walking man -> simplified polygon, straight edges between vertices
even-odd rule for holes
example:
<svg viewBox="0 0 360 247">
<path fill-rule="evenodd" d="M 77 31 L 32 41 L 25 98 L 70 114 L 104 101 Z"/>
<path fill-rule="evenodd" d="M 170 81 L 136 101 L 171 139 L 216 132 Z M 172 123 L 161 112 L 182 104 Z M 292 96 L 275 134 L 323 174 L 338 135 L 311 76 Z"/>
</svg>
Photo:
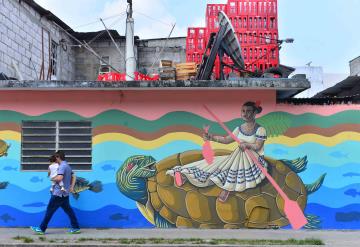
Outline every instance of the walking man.
<svg viewBox="0 0 360 247">
<path fill-rule="evenodd" d="M 53 179 L 56 183 L 52 192 L 43 221 L 39 227 L 30 227 L 34 232 L 41 235 L 45 234 L 48 224 L 56 210 L 61 207 L 68 216 L 71 222 L 71 227 L 68 232 L 72 234 L 80 233 L 80 230 L 78 222 L 74 212 L 70 205 L 69 200 L 69 193 L 73 191 L 76 179 L 76 177 L 71 168 L 67 163 L 65 159 L 65 154 L 61 151 L 57 151 L 55 154 L 56 161 L 59 165 L 58 175 Z M 66 190 L 62 190 L 58 183 L 61 181 L 62 181 Z"/>
</svg>

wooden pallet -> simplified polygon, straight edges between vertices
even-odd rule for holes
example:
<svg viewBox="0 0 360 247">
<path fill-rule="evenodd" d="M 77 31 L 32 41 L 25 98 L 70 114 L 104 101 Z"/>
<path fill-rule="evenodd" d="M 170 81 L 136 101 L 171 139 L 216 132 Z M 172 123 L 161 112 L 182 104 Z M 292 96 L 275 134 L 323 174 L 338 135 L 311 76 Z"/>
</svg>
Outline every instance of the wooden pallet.
<svg viewBox="0 0 360 247">
<path fill-rule="evenodd" d="M 192 63 L 183 63 L 177 64 L 175 65 L 176 69 L 176 79 L 179 80 L 188 80 L 192 77 L 196 76 L 197 72 L 197 67 L 196 63 L 190 62 Z"/>
</svg>

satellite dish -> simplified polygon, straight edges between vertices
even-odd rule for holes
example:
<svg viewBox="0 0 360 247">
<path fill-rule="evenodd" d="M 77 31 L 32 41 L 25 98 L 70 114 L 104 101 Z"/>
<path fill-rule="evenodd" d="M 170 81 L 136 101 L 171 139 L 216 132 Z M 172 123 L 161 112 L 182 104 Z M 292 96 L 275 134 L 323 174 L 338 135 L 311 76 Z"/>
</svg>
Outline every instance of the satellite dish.
<svg viewBox="0 0 360 247">
<path fill-rule="evenodd" d="M 236 35 L 233 27 L 229 19 L 226 14 L 221 10 L 218 15 L 219 25 L 219 30 L 216 34 L 214 33 L 211 34 L 206 48 L 196 77 L 197 80 L 210 80 L 212 75 L 215 62 L 216 58 L 219 57 L 220 63 L 220 79 L 224 80 L 224 72 L 223 67 L 228 66 L 234 69 L 241 70 L 245 69 L 244 61 L 242 55 L 240 44 Z M 225 54 L 231 58 L 234 64 L 232 65 L 226 64 L 222 61 Z"/>
<path fill-rule="evenodd" d="M 227 15 L 222 11 L 220 11 L 218 15 L 219 23 L 221 29 L 222 26 L 226 27 L 225 33 L 221 45 L 225 52 L 225 54 L 229 56 L 237 67 L 243 69 L 245 68 L 244 61 L 242 54 L 240 43 L 236 35 L 233 27 Z"/>
</svg>

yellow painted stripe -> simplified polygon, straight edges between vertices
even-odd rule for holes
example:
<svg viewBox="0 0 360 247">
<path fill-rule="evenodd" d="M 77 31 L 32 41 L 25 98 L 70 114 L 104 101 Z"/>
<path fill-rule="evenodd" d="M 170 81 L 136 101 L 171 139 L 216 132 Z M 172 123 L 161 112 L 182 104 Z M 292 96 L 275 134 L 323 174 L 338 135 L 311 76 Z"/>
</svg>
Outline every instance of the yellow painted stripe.
<svg viewBox="0 0 360 247">
<path fill-rule="evenodd" d="M 20 143 L 21 139 L 21 134 L 18 132 L 14 131 L 10 131 L 6 130 L 7 131 L 0 131 L 0 139 L 3 140 L 12 140 L 19 141 Z"/>
<path fill-rule="evenodd" d="M 163 136 L 157 139 L 149 141 L 144 141 L 125 134 L 117 133 L 111 133 L 101 134 L 93 137 L 93 144 L 95 145 L 103 142 L 112 141 L 116 141 L 123 142 L 135 147 L 146 150 L 155 149 L 174 141 L 189 141 L 201 146 L 204 142 L 202 138 L 194 134 L 189 133 L 185 132 L 178 132 L 174 133 L 170 133 Z M 225 145 L 217 143 L 214 143 L 214 148 L 221 148 L 234 147 L 237 145 Z"/>
<path fill-rule="evenodd" d="M 331 137 L 327 137 L 315 134 L 304 134 L 294 138 L 283 136 L 276 137 L 272 138 L 269 138 L 266 142 L 266 144 L 281 144 L 287 146 L 291 146 L 291 147 L 300 145 L 306 143 L 316 143 L 320 144 L 324 146 L 331 147 L 339 144 L 346 141 L 359 141 L 360 143 L 360 133 L 358 132 L 342 132 Z"/>
<path fill-rule="evenodd" d="M 126 143 L 135 147 L 147 150 L 158 148 L 171 142 L 180 140 L 192 142 L 200 146 L 204 143 L 203 139 L 197 135 L 186 132 L 176 132 L 167 134 L 157 139 L 149 141 L 144 141 L 125 134 L 117 133 L 107 133 L 98 135 L 93 137 L 93 145 L 99 144 L 104 142 L 115 141 Z M 315 134 L 304 134 L 294 138 L 283 136 L 268 138 L 265 144 L 280 144 L 291 147 L 300 145 L 306 143 L 317 143 L 321 145 L 330 147 L 346 141 L 360 141 L 360 132 L 352 132 L 343 132 L 330 137 L 326 137 Z M 21 141 L 21 133 L 14 131 L 0 131 L 0 140 L 8 140 Z M 213 148 L 228 149 L 233 149 L 236 147 L 236 143 L 226 145 L 212 142 Z"/>
</svg>

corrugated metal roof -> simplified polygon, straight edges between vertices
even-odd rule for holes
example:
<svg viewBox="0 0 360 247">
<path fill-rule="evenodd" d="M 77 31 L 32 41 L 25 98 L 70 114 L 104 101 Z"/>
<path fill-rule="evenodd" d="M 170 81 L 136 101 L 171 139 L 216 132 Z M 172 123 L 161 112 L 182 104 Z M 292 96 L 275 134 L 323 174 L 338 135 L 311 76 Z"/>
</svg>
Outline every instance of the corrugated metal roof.
<svg viewBox="0 0 360 247">
<path fill-rule="evenodd" d="M 337 97 L 355 97 L 353 96 L 359 97 L 360 93 L 360 77 L 358 76 L 349 76 L 344 80 L 340 82 L 334 86 L 327 89 L 315 95 L 313 98 L 318 98 Z"/>
</svg>

